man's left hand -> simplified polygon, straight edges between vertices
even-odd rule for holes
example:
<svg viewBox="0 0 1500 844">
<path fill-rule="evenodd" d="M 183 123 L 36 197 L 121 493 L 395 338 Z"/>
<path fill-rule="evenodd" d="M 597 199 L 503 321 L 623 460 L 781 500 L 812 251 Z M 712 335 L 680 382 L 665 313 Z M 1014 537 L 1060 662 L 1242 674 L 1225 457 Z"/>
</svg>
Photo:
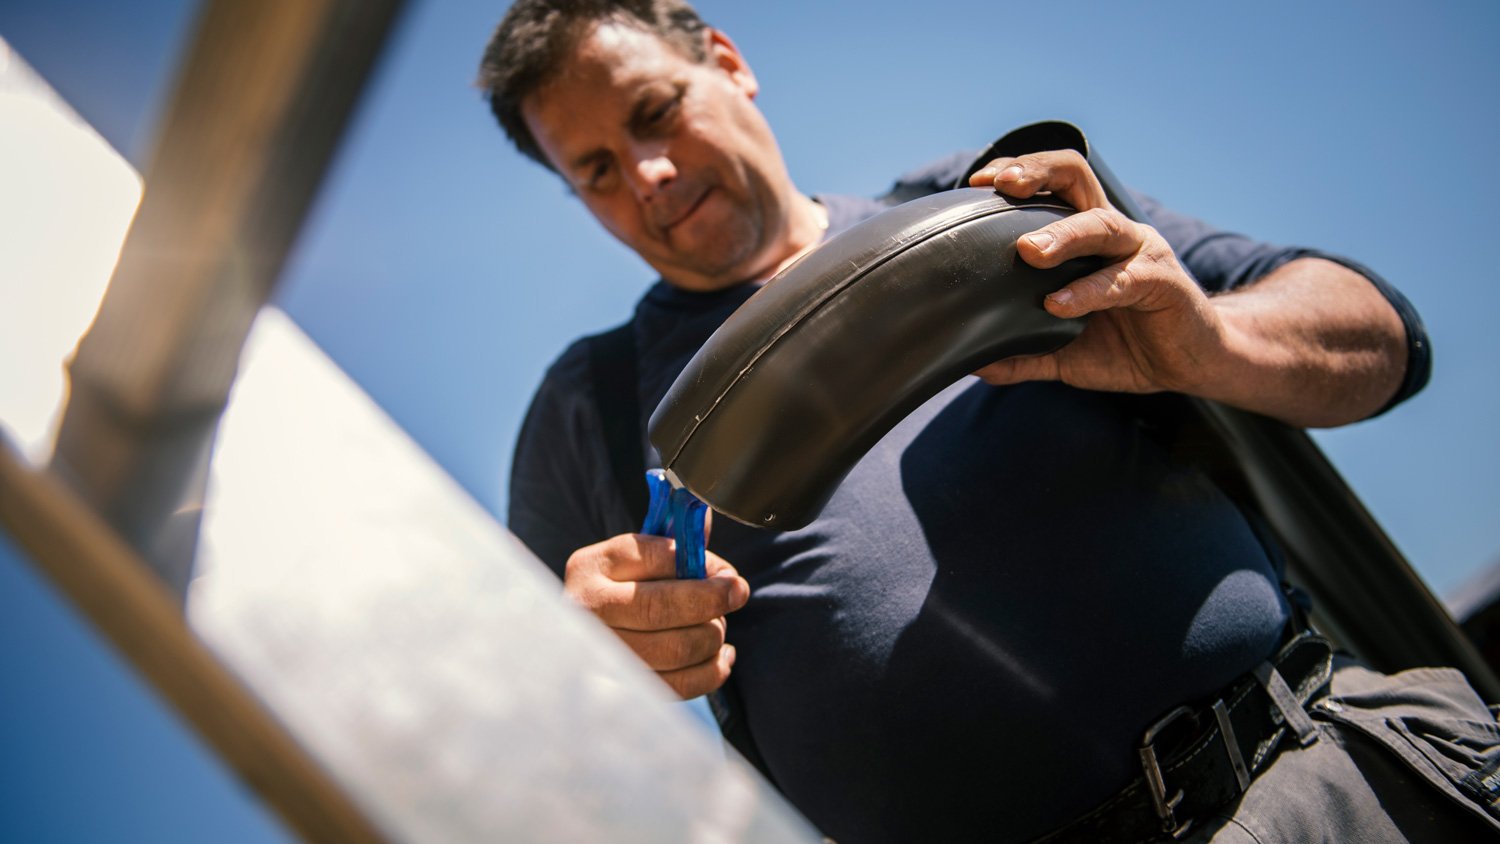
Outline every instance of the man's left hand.
<svg viewBox="0 0 1500 844">
<path fill-rule="evenodd" d="M 1018 239 L 1017 250 L 1022 260 L 1036 268 L 1051 268 L 1078 256 L 1102 256 L 1115 262 L 1045 297 L 1045 309 L 1063 319 L 1095 314 L 1077 340 L 1048 355 L 1010 358 L 985 367 L 976 373 L 989 383 L 998 385 L 1030 380 L 1057 380 L 1086 389 L 1132 392 L 1171 390 L 1190 392 L 1224 344 L 1223 327 L 1204 292 L 1178 262 L 1170 246 L 1153 227 L 1131 221 L 1108 203 L 1104 191 L 1085 159 L 1071 150 L 997 159 L 970 177 L 972 187 L 993 187 L 1011 197 L 1026 198 L 1046 190 L 1073 205 L 1080 212 Z"/>
</svg>

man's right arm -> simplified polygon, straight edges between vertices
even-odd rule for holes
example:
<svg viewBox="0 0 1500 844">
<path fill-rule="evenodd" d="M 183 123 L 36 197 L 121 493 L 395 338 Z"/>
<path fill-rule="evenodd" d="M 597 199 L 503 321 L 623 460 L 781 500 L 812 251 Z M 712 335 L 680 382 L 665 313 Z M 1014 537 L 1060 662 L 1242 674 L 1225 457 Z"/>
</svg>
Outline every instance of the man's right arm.
<svg viewBox="0 0 1500 844">
<path fill-rule="evenodd" d="M 597 616 L 681 697 L 695 697 L 720 687 L 734 662 L 734 649 L 725 643 L 726 616 L 748 600 L 749 586 L 725 560 L 708 553 L 706 581 L 676 581 L 673 541 L 631 533 L 628 512 L 614 487 L 584 355 L 576 345 L 555 363 L 535 395 L 518 439 L 511 474 L 509 517 L 510 529 L 564 581 L 564 593 Z"/>
</svg>

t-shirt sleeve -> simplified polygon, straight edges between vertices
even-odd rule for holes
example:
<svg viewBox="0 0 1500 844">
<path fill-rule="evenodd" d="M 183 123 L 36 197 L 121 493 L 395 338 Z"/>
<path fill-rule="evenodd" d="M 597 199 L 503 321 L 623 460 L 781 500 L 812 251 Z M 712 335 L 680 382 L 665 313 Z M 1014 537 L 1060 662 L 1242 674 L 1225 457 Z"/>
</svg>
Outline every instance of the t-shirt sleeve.
<svg viewBox="0 0 1500 844">
<path fill-rule="evenodd" d="M 1368 279 L 1397 312 L 1406 330 L 1407 364 L 1402 383 L 1389 402 L 1373 415 L 1381 414 L 1420 391 L 1430 378 L 1431 366 L 1430 342 L 1420 316 L 1403 294 L 1378 274 L 1361 264 L 1345 257 L 1305 247 L 1281 246 L 1260 242 L 1239 234 L 1219 230 L 1200 220 L 1168 209 L 1149 197 L 1132 191 L 1134 197 L 1153 225 L 1173 248 L 1179 259 L 1206 291 L 1223 292 L 1250 284 L 1292 261 L 1304 258 L 1320 258 L 1345 266 Z"/>
<path fill-rule="evenodd" d="M 878 198 L 880 202 L 892 206 L 959 186 L 957 182 L 978 154 L 978 150 L 963 150 L 921 166 L 898 177 L 889 190 Z"/>
<path fill-rule="evenodd" d="M 568 557 L 576 550 L 624 531 L 629 518 L 622 503 L 616 506 L 598 414 L 594 404 L 584 341 L 572 345 L 551 367 L 534 396 L 518 436 L 511 469 L 508 515 L 509 529 L 561 578 Z"/>
</svg>

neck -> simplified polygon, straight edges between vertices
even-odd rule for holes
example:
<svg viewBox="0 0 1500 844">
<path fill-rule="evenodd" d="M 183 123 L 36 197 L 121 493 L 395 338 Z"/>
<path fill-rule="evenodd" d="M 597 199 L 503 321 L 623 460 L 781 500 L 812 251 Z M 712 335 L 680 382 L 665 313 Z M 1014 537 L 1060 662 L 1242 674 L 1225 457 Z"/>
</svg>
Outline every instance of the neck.
<svg viewBox="0 0 1500 844">
<path fill-rule="evenodd" d="M 779 260 L 767 277 L 777 274 L 820 243 L 828 227 L 828 219 L 827 210 L 820 204 L 808 197 L 799 194 L 795 204 L 790 227 L 792 234 L 788 242 L 788 253 Z"/>
</svg>

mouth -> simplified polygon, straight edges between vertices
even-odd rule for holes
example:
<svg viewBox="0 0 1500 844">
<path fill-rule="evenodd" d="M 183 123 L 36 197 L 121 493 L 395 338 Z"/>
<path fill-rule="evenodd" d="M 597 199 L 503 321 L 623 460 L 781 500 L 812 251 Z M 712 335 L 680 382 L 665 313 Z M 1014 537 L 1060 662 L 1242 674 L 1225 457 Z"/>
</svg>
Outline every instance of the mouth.
<svg viewBox="0 0 1500 844">
<path fill-rule="evenodd" d="M 693 215 L 713 190 L 712 188 L 706 188 L 700 195 L 673 217 L 660 226 L 664 234 L 670 234 L 672 230 Z"/>
</svg>

